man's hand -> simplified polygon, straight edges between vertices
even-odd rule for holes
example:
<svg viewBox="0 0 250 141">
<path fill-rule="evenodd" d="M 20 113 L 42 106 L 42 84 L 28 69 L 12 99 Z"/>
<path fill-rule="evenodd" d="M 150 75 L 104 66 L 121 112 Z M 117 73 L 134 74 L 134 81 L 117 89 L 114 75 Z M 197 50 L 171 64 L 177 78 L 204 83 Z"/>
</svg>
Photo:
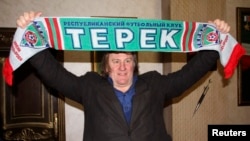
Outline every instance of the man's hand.
<svg viewBox="0 0 250 141">
<path fill-rule="evenodd" d="M 31 22 L 36 18 L 40 16 L 42 14 L 41 12 L 37 12 L 32 11 L 28 12 L 24 12 L 23 15 L 22 15 L 17 19 L 16 23 L 18 27 L 24 28 Z"/>
<path fill-rule="evenodd" d="M 229 24 L 224 21 L 219 19 L 215 19 L 214 21 L 209 21 L 209 23 L 211 23 L 215 24 L 216 28 L 221 32 L 224 33 L 228 33 L 230 30 L 230 26 L 228 25 Z"/>
</svg>

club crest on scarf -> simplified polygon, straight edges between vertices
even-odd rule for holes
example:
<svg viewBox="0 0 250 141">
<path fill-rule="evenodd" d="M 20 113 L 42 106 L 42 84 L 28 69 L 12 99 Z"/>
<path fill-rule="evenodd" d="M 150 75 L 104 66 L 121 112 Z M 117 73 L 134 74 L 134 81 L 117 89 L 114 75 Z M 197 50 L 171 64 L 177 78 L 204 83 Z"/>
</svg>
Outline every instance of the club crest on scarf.
<svg viewBox="0 0 250 141">
<path fill-rule="evenodd" d="M 37 37 L 34 32 L 30 31 L 27 31 L 24 36 L 24 37 L 27 42 L 27 44 L 31 44 L 29 45 L 34 46 L 35 43 L 36 45 L 37 41 Z"/>
<path fill-rule="evenodd" d="M 215 45 L 220 43 L 219 36 L 219 32 L 214 26 L 206 24 L 202 24 L 204 25 L 200 25 L 199 29 L 197 30 L 196 37 L 197 35 L 196 42 L 196 46 L 197 44 L 198 48 L 200 48 L 204 46 Z"/>
<path fill-rule="evenodd" d="M 47 38 L 48 40 L 47 34 L 45 28 L 41 22 L 34 21 L 32 24 L 32 26 L 28 26 L 28 27 L 25 32 L 22 38 L 20 45 L 23 47 L 30 47 L 34 48 L 41 47 L 39 48 L 44 47 L 49 47 L 49 45 L 47 41 L 48 41 Z"/>
</svg>

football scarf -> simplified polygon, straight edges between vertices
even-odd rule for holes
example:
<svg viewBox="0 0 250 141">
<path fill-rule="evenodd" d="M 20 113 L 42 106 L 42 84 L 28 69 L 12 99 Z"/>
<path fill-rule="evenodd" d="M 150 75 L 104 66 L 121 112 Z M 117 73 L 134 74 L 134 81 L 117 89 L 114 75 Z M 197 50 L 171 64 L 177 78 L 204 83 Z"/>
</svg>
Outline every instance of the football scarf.
<svg viewBox="0 0 250 141">
<path fill-rule="evenodd" d="M 91 17 L 87 18 L 83 17 L 40 17 L 31 22 L 25 29 L 17 28 L 13 40 L 9 56 L 4 63 L 3 74 L 7 84 L 12 85 L 13 77 L 13 72 L 32 56 L 41 51 L 47 48 L 53 48 L 57 50 L 86 51 L 140 51 L 163 52 L 196 52 L 202 50 L 214 50 L 219 52 L 220 56 L 220 61 L 224 68 L 225 78 L 229 78 L 233 75 L 234 70 L 237 65 L 240 58 L 245 52 L 244 48 L 229 34 L 223 34 L 219 32 L 213 24 L 206 23 L 181 21 L 146 19 L 124 18 L 95 18 Z"/>
</svg>

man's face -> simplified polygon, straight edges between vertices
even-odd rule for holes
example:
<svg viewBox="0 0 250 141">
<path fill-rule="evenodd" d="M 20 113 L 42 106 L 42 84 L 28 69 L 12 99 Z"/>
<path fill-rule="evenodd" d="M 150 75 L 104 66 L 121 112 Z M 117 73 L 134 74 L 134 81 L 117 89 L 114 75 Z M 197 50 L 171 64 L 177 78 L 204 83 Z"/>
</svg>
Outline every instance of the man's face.
<svg viewBox="0 0 250 141">
<path fill-rule="evenodd" d="M 133 75 L 135 64 L 133 57 L 133 55 L 129 53 L 112 53 L 108 55 L 110 56 L 109 57 L 108 62 L 109 67 L 107 71 L 109 72 L 109 76 L 111 77 L 113 81 L 114 87 L 118 89 L 121 88 L 128 88 L 131 86 L 133 78 Z"/>
</svg>

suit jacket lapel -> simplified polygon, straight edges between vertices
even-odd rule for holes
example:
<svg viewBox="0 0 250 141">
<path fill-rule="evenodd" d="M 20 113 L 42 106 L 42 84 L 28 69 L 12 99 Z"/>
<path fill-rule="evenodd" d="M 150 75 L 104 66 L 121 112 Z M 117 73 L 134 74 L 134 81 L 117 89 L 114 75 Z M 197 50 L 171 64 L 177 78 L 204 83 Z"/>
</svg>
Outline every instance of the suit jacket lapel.
<svg viewBox="0 0 250 141">
<path fill-rule="evenodd" d="M 120 103 L 114 92 L 112 85 L 108 84 L 110 83 L 105 83 L 104 82 L 103 89 L 105 92 L 105 94 L 103 94 L 105 98 L 109 99 L 108 102 L 109 100 L 111 105 L 110 107 L 118 113 L 119 119 L 122 119 L 122 123 L 123 122 L 127 124 L 126 119 L 125 119 L 121 104 Z"/>
<path fill-rule="evenodd" d="M 142 111 L 141 108 L 145 103 L 142 101 L 145 101 L 146 95 L 148 95 L 149 91 L 147 91 L 147 85 L 145 85 L 145 84 L 142 80 L 138 79 L 135 87 L 135 94 L 133 98 L 133 108 L 132 112 L 131 123 L 135 122 L 136 120 L 140 115 Z"/>
</svg>

